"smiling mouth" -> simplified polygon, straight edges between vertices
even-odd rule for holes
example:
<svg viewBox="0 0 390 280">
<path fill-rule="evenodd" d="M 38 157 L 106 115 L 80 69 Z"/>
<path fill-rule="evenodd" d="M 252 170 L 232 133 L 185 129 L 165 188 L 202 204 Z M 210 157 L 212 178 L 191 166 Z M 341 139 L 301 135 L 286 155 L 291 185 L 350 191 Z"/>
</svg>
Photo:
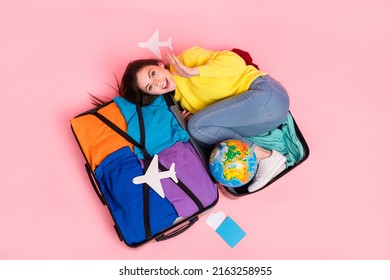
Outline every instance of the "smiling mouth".
<svg viewBox="0 0 390 280">
<path fill-rule="evenodd" d="M 166 78 L 163 85 L 163 89 L 167 89 L 169 85 L 169 83 L 167 79 Z"/>
</svg>

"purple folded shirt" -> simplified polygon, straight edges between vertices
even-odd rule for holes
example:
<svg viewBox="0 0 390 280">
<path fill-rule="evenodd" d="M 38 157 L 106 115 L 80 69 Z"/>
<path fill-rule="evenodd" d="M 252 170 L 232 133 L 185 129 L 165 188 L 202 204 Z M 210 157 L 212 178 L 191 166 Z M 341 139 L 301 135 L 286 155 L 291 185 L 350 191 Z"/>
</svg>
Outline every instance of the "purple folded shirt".
<svg viewBox="0 0 390 280">
<path fill-rule="evenodd" d="M 211 179 L 204 164 L 192 146 L 189 142 L 178 142 L 173 145 L 165 149 L 158 154 L 159 162 L 167 168 L 169 169 L 172 163 L 175 163 L 175 169 L 177 178 L 184 183 L 189 190 L 195 195 L 205 208 L 215 202 L 217 198 L 217 188 Z M 179 216 L 184 217 L 188 217 L 199 211 L 198 207 L 192 199 L 175 183 L 171 179 L 167 178 L 168 179 L 162 179 L 161 181 L 166 198 L 172 203 Z"/>
</svg>

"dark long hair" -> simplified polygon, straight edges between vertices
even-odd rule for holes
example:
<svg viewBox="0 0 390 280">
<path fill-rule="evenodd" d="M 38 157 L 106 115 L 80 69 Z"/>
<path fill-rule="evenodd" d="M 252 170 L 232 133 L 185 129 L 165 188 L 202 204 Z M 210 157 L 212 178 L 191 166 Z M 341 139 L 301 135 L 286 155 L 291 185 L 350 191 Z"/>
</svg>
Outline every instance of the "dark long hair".
<svg viewBox="0 0 390 280">
<path fill-rule="evenodd" d="M 163 61 L 156 59 L 141 59 L 132 61 L 128 64 L 120 83 L 115 75 L 116 83 L 116 90 L 119 96 L 123 97 L 130 102 L 141 105 L 147 105 L 153 102 L 157 97 L 156 95 L 152 95 L 145 92 L 138 86 L 137 79 L 137 73 L 143 68 L 150 65 L 159 65 Z M 95 96 L 90 93 L 90 97 L 92 104 L 96 105 L 100 105 L 105 103 L 106 101 L 101 98 Z"/>
<path fill-rule="evenodd" d="M 130 102 L 141 105 L 147 105 L 153 102 L 157 96 L 149 94 L 145 92 L 138 86 L 137 79 L 137 73 L 143 68 L 150 65 L 159 65 L 162 61 L 155 59 L 138 59 L 140 60 L 135 60 L 129 63 L 122 77 L 121 83 L 118 88 L 118 94 L 126 99 Z"/>
</svg>

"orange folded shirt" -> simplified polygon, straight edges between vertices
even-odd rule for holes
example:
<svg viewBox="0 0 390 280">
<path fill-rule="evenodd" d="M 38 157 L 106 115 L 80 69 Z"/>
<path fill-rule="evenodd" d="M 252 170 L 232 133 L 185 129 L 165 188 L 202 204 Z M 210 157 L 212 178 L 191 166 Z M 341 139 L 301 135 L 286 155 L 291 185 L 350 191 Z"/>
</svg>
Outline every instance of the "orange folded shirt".
<svg viewBox="0 0 390 280">
<path fill-rule="evenodd" d="M 79 144 L 85 156 L 93 171 L 94 171 L 99 164 L 110 154 L 125 146 L 129 146 L 134 151 L 134 146 L 92 114 L 82 115 L 71 120 L 71 125 L 76 136 Z M 126 132 L 127 130 L 127 124 L 116 104 L 112 102 L 97 111 L 115 124 L 121 129 Z"/>
</svg>

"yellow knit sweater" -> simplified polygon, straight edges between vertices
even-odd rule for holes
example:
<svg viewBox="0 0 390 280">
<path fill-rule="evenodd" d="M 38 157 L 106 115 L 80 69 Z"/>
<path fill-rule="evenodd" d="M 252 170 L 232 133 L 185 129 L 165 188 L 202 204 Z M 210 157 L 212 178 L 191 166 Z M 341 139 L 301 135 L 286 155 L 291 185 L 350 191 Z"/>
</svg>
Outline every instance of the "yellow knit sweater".
<svg viewBox="0 0 390 280">
<path fill-rule="evenodd" d="M 189 67 L 198 67 L 199 76 L 189 78 L 185 78 L 175 75 L 173 76 L 176 83 L 176 88 L 174 96 L 175 100 L 179 102 L 184 109 L 194 113 L 212 104 L 221 100 L 241 93 L 247 90 L 254 79 L 262 75 L 266 75 L 266 73 L 258 70 L 254 67 L 246 64 L 240 56 L 231 51 L 214 51 L 208 50 L 198 47 L 193 47 L 186 50 L 177 57 L 185 65 Z M 170 70 L 174 73 L 174 68 L 171 66 Z"/>
</svg>

